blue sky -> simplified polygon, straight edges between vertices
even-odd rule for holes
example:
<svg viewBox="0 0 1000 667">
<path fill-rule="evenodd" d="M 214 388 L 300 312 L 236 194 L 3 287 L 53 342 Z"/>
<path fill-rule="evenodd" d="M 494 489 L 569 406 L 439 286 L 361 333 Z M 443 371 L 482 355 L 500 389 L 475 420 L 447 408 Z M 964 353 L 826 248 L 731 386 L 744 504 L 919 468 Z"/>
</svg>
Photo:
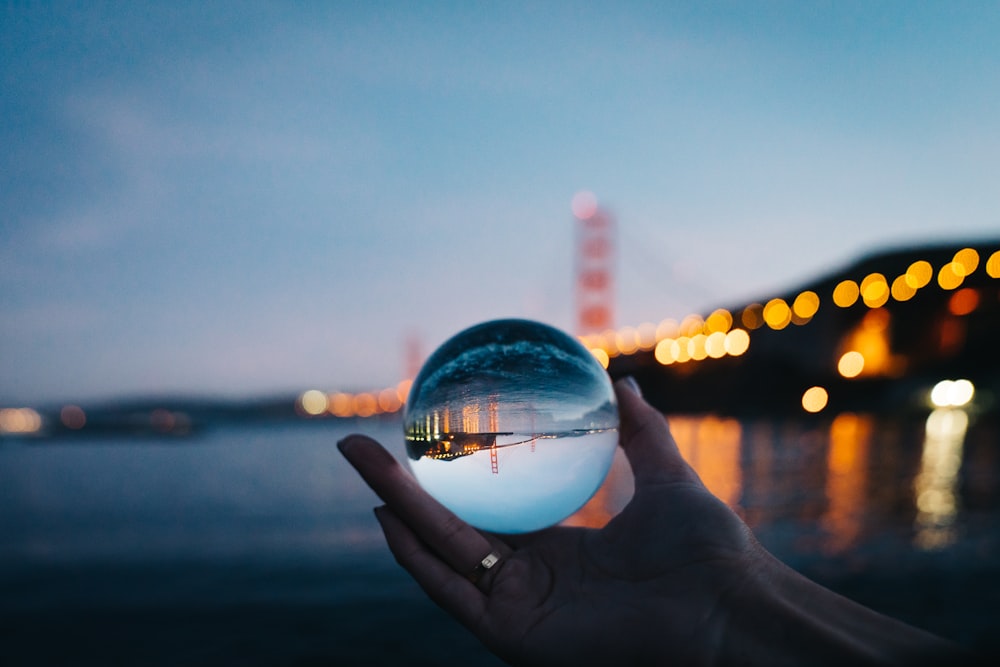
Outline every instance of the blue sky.
<svg viewBox="0 0 1000 667">
<path fill-rule="evenodd" d="M 999 235 L 1000 221 L 1000 4 L 983 2 L 585 3 L 149 3 L 6 7 L 0 23 L 0 306 L 0 405 L 178 392 L 242 396 L 309 388 L 362 390 L 390 386 L 406 372 L 405 340 L 416 336 L 427 353 L 456 331 L 488 318 L 518 316 L 573 329 L 573 223 L 568 202 L 581 188 L 593 191 L 618 218 L 618 324 L 638 324 L 766 296 L 884 246 Z"/>
</svg>

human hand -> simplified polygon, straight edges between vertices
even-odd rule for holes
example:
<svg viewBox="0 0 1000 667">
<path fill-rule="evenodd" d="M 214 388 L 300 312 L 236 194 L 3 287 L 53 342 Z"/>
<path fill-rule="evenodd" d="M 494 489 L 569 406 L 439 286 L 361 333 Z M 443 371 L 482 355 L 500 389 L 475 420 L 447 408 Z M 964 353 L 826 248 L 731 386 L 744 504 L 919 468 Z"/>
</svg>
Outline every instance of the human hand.
<svg viewBox="0 0 1000 667">
<path fill-rule="evenodd" d="M 749 574 L 759 572 L 770 561 L 743 522 L 703 486 L 695 472 L 682 459 L 662 415 L 643 401 L 627 382 L 616 383 L 621 419 L 620 441 L 635 475 L 635 494 L 628 506 L 603 529 L 555 527 L 527 535 L 499 536 L 475 530 L 429 496 L 400 464 L 374 440 L 356 434 L 340 442 L 341 451 L 387 505 L 375 510 L 391 550 L 428 595 L 480 638 L 484 644 L 508 662 L 527 665 L 660 663 L 666 656 L 683 665 L 710 662 L 725 629 L 725 598 L 742 587 Z M 473 583 L 469 577 L 489 553 L 497 554 L 500 560 Z"/>
</svg>

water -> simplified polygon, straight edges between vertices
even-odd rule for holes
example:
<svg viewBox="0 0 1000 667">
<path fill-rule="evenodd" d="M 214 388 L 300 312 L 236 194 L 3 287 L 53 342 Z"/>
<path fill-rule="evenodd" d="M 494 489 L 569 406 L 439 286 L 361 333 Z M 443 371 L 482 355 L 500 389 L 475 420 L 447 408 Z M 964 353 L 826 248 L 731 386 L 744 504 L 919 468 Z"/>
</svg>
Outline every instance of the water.
<svg viewBox="0 0 1000 667">
<path fill-rule="evenodd" d="M 504 434 L 487 436 L 496 446 L 476 447 L 456 458 L 444 459 L 425 455 L 409 462 L 414 475 L 426 490 L 466 521 L 485 530 L 502 533 L 531 532 L 559 523 L 581 508 L 600 487 L 611 465 L 618 438 L 617 429 L 586 432 L 555 434 Z M 470 434 L 473 441 L 484 442 L 488 438 L 482 434 Z"/>
<path fill-rule="evenodd" d="M 124 439 L 59 440 L 37 443 L 4 443 L 0 451 L 0 529 L 7 538 L 0 548 L 0 562 L 9 564 L 90 560 L 167 560 L 179 558 L 217 559 L 250 557 L 269 560 L 308 557 L 341 558 L 361 548 L 374 549 L 381 537 L 363 514 L 376 500 L 360 491 L 334 443 L 347 432 L 343 427 L 289 425 L 260 429 L 227 428 L 189 439 L 166 438 L 132 441 Z M 381 438 L 398 441 L 398 426 L 373 423 L 363 425 Z"/>
<path fill-rule="evenodd" d="M 389 556 L 370 510 L 378 501 L 336 452 L 335 441 L 358 429 L 383 440 L 401 461 L 406 455 L 399 420 L 325 421 L 260 428 L 221 428 L 191 439 L 125 440 L 0 441 L 0 664 L 331 664 L 496 665 L 500 663 L 426 598 Z M 1000 453 L 996 421 L 954 413 L 931 420 L 896 422 L 851 415 L 806 422 L 739 421 L 713 417 L 671 419 L 679 447 L 712 490 L 745 518 L 766 547 L 794 567 L 861 602 L 970 645 L 998 649 L 1000 592 Z M 617 453 L 608 482 L 568 524 L 603 525 L 631 495 L 627 463 Z"/>
</svg>

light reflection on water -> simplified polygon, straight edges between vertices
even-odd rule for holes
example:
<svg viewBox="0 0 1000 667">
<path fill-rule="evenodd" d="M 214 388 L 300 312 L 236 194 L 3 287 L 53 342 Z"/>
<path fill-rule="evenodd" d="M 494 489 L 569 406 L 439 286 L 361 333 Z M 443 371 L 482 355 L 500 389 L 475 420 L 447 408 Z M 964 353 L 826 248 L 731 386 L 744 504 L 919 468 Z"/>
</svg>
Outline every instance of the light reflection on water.
<svg viewBox="0 0 1000 667">
<path fill-rule="evenodd" d="M 828 506 L 823 518 L 823 525 L 829 536 L 827 550 L 835 552 L 840 552 L 852 547 L 862 530 L 862 517 L 865 511 L 865 496 L 868 480 L 868 462 L 873 431 L 873 419 L 851 414 L 841 414 L 834 419 L 829 428 L 829 445 L 827 457 L 827 476 L 825 490 Z"/>
<path fill-rule="evenodd" d="M 340 457 L 333 444 L 350 431 L 367 431 L 384 442 L 404 461 L 401 424 L 394 420 L 330 422 L 254 429 L 224 428 L 187 441 L 100 441 L 0 442 L 0 565 L 13 561 L 174 557 L 223 558 L 338 558 L 385 550 L 370 510 L 378 501 Z M 995 425 L 979 424 L 958 408 L 932 412 L 925 422 L 879 420 L 867 415 L 841 414 L 823 421 L 746 421 L 710 416 L 669 418 L 679 449 L 712 491 L 744 517 L 765 545 L 783 559 L 852 553 L 876 543 L 884 550 L 939 550 L 961 542 L 970 510 L 996 526 L 998 462 Z M 608 479 L 588 505 L 566 522 L 572 525 L 602 526 L 626 504 L 632 493 L 631 472 L 620 450 Z"/>
<path fill-rule="evenodd" d="M 926 424 L 926 433 L 923 446 L 920 470 L 914 481 L 914 495 L 917 512 L 915 523 L 917 528 L 916 545 L 925 549 L 934 549 L 946 546 L 955 540 L 954 523 L 958 513 L 959 505 L 957 490 L 958 474 L 961 467 L 964 440 L 968 425 L 968 415 L 961 409 L 938 408 L 929 415 Z"/>
<path fill-rule="evenodd" d="M 964 472 L 975 477 L 974 488 L 987 503 L 979 512 L 994 515 L 997 482 L 994 427 L 980 427 L 977 456 L 990 467 L 978 466 L 975 471 L 963 469 L 964 445 L 971 418 L 962 409 L 937 409 L 924 422 L 879 420 L 869 415 L 843 413 L 824 421 L 796 422 L 747 421 L 711 416 L 676 416 L 668 418 L 680 451 L 712 492 L 744 517 L 764 544 L 784 558 L 846 554 L 875 542 L 896 551 L 935 551 L 953 544 L 960 536 Z M 619 456 L 605 485 L 586 507 L 568 522 L 573 525 L 602 526 L 624 506 L 632 494 L 631 473 L 623 457 Z"/>
</svg>

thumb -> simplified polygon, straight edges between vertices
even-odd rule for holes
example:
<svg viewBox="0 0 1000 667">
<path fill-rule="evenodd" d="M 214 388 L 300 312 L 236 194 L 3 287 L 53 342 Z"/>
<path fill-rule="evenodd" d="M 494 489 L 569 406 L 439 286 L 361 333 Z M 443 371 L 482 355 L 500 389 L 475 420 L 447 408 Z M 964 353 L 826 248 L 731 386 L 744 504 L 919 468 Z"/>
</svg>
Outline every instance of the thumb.
<svg viewBox="0 0 1000 667">
<path fill-rule="evenodd" d="M 638 385 L 632 377 L 626 377 L 616 382 L 614 386 L 619 405 L 620 421 L 620 443 L 632 468 L 637 488 L 645 484 L 687 481 L 699 482 L 698 476 L 682 457 L 673 438 L 666 420 L 663 415 L 644 400 L 639 392 Z"/>
</svg>

